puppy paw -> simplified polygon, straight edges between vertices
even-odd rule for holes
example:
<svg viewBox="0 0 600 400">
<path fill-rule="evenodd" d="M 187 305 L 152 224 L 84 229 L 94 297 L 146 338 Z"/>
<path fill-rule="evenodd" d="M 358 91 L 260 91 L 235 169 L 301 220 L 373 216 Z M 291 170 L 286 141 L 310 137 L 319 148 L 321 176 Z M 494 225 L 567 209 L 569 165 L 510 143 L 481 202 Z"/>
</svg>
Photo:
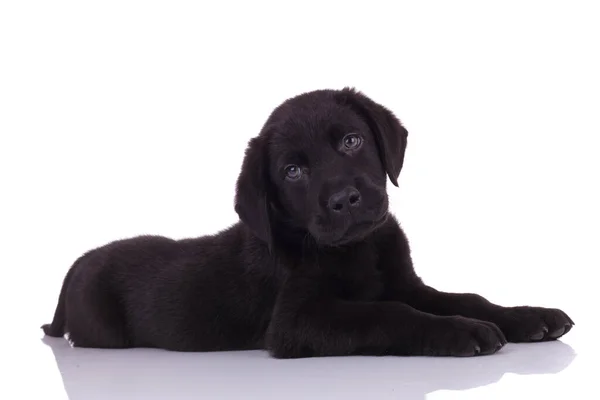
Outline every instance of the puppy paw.
<svg viewBox="0 0 600 400">
<path fill-rule="evenodd" d="M 495 353 L 503 347 L 507 342 L 507 340 L 498 326 L 490 322 L 467 318 L 459 316 L 453 316 L 451 317 L 442 317 L 436 321 L 430 332 L 424 336 L 424 354 L 431 356 L 449 356 L 464 357 L 482 355 L 487 355 Z"/>
<path fill-rule="evenodd" d="M 505 308 L 497 322 L 509 342 L 535 342 L 555 340 L 566 334 L 575 325 L 572 320 L 563 310 L 537 307 L 520 306 L 516 307 Z"/>
</svg>

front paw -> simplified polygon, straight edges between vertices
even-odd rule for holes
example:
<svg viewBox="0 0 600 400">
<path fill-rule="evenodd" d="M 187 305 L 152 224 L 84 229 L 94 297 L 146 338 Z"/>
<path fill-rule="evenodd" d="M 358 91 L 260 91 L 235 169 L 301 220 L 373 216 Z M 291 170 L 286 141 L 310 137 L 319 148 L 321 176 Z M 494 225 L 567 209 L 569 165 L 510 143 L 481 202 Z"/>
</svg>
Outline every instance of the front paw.
<svg viewBox="0 0 600 400">
<path fill-rule="evenodd" d="M 429 330 L 423 337 L 423 351 L 424 355 L 433 356 L 454 356 L 461 357 L 494 354 L 508 342 L 499 327 L 490 322 L 457 316 L 450 317 L 440 317 Z"/>
<path fill-rule="evenodd" d="M 511 307 L 503 309 L 501 316 L 497 322 L 505 335 L 509 342 L 535 342 L 555 340 L 561 337 L 571 330 L 574 323 L 570 317 L 562 310 L 537 307 L 519 306 L 521 307 Z"/>
</svg>

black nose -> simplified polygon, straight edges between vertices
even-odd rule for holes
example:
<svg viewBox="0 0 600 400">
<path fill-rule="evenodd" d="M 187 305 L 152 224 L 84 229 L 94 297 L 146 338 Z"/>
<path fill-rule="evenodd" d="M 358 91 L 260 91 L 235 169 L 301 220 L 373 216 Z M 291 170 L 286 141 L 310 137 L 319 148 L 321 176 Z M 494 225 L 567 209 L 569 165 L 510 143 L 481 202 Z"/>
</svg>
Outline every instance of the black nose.
<svg viewBox="0 0 600 400">
<path fill-rule="evenodd" d="M 341 212 L 348 211 L 349 209 L 358 207 L 360 204 L 361 196 L 357 189 L 352 187 L 348 187 L 343 190 L 339 192 L 333 194 L 329 199 L 328 205 L 330 210 L 336 212 Z"/>
</svg>

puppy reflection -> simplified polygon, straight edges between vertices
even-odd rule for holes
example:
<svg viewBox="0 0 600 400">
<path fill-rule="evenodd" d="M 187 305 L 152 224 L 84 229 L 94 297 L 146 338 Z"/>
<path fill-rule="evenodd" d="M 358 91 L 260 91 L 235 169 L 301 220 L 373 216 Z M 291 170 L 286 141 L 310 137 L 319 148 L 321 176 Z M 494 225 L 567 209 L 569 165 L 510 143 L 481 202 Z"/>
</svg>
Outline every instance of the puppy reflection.
<svg viewBox="0 0 600 400">
<path fill-rule="evenodd" d="M 263 351 L 228 352 L 196 354 L 143 349 L 121 350 L 106 350 L 71 348 L 66 341 L 44 337 L 43 341 L 52 348 L 65 388 L 70 400 L 121 399 L 196 399 L 200 398 L 245 399 L 317 398 L 342 396 L 346 399 L 425 399 L 427 394 L 440 390 L 466 390 L 498 382 L 505 373 L 528 374 L 556 374 L 568 367 L 575 357 L 573 349 L 560 341 L 548 342 L 535 345 L 509 345 L 495 357 L 463 359 L 422 357 L 418 358 L 378 357 L 310 359 L 288 361 L 271 359 Z"/>
</svg>

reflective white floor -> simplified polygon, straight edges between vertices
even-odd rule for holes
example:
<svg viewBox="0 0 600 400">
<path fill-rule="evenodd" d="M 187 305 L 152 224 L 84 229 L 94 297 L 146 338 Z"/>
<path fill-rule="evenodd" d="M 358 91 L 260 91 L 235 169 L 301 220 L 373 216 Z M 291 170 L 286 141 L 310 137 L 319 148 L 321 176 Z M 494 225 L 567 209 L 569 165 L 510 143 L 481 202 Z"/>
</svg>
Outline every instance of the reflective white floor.
<svg viewBox="0 0 600 400">
<path fill-rule="evenodd" d="M 386 399 L 507 398 L 530 398 L 557 399 L 573 393 L 573 387 L 580 391 L 593 384 L 587 377 L 593 361 L 587 352 L 579 354 L 584 342 L 576 328 L 562 341 L 537 344 L 509 344 L 496 355 L 476 358 L 372 357 L 351 357 L 287 360 L 274 360 L 262 351 L 190 354 L 147 349 L 115 350 L 73 349 L 64 339 L 42 338 L 27 344 L 22 353 L 9 348 L 7 354 L 15 356 L 12 365 L 18 366 L 21 373 L 0 388 L 0 399 L 16 398 L 14 388 L 25 398 L 66 399 L 86 400 L 103 399 L 191 399 L 206 398 L 229 399 L 302 399 L 307 398 Z M 576 398 L 594 398 L 582 394 Z"/>
</svg>

